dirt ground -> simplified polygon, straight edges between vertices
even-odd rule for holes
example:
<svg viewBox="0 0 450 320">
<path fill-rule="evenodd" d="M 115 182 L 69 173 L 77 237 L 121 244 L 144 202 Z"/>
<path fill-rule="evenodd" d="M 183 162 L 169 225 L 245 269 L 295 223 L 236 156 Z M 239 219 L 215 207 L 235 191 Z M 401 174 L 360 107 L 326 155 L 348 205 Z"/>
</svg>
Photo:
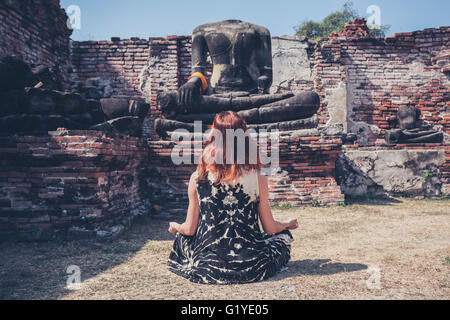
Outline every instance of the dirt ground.
<svg viewBox="0 0 450 320">
<path fill-rule="evenodd" d="M 226 286 L 215 286 L 194 284 L 169 272 L 166 265 L 174 236 L 167 233 L 167 221 L 152 220 L 136 226 L 124 236 L 111 243 L 80 242 L 0 244 L 0 299 L 337 299 L 450 299 L 450 200 L 431 200 L 393 199 L 392 200 L 325 208 L 308 207 L 295 209 L 273 210 L 277 219 L 299 218 L 300 228 L 292 232 L 295 238 L 292 248 L 292 257 L 287 270 L 268 281 L 253 284 Z M 81 273 L 81 290 L 69 290 L 66 286 L 67 268 L 72 265 L 79 266 Z"/>
</svg>

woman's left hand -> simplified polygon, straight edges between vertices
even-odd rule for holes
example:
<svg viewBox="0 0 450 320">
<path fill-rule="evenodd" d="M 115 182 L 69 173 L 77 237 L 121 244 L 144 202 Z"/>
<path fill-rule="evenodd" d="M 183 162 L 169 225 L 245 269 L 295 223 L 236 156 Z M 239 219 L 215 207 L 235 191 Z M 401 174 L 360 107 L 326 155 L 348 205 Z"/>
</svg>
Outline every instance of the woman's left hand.
<svg viewBox="0 0 450 320">
<path fill-rule="evenodd" d="M 169 227 L 168 231 L 172 234 L 176 234 L 177 233 L 180 226 L 181 225 L 175 222 L 171 222 L 169 223 Z"/>
<path fill-rule="evenodd" d="M 287 222 L 287 227 L 289 230 L 293 230 L 297 229 L 299 225 L 297 219 L 292 219 L 291 221 Z"/>
</svg>

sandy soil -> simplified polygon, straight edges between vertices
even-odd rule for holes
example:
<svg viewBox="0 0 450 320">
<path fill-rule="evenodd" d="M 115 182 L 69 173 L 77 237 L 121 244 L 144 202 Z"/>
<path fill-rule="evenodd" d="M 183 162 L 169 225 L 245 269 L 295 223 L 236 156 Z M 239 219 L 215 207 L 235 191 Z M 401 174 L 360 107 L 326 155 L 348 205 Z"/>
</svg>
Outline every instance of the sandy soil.
<svg viewBox="0 0 450 320">
<path fill-rule="evenodd" d="M 393 199 L 393 201 L 356 204 L 339 207 L 274 210 L 275 217 L 281 220 L 297 217 L 301 227 L 293 232 L 295 239 L 292 249 L 292 257 L 288 270 L 267 281 L 253 284 L 226 286 L 217 286 L 193 284 L 169 272 L 166 267 L 167 258 L 172 245 L 173 236 L 167 233 L 167 221 L 152 220 L 136 226 L 120 239 L 110 243 L 81 242 L 0 244 L 0 299 L 7 299 L 450 299 L 450 200 L 427 200 Z M 66 288 L 67 268 L 71 265 L 80 266 L 83 289 L 74 291 Z"/>
</svg>

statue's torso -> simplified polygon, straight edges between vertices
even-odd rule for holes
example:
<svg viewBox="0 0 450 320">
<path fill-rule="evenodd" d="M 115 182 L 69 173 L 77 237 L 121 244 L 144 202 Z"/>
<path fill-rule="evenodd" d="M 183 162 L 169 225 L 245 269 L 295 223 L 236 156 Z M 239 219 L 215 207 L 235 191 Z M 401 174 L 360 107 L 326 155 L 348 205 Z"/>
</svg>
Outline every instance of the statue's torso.
<svg viewBox="0 0 450 320">
<path fill-rule="evenodd" d="M 417 127 L 418 123 L 418 118 L 420 114 L 420 112 L 414 107 L 403 107 L 399 109 L 397 113 L 397 117 L 399 124 L 400 129 L 409 130 L 415 129 Z"/>
<path fill-rule="evenodd" d="M 246 90 L 251 91 L 257 89 L 257 80 L 260 74 L 256 56 L 259 50 L 267 50 L 267 48 L 263 48 L 263 37 L 270 37 L 270 33 L 267 29 L 245 22 L 231 20 L 217 23 L 203 25 L 197 28 L 194 32 L 194 36 L 200 36 L 204 38 L 209 53 L 213 64 L 213 73 L 210 82 L 211 86 L 218 92 L 223 92 L 241 90 Z"/>
</svg>

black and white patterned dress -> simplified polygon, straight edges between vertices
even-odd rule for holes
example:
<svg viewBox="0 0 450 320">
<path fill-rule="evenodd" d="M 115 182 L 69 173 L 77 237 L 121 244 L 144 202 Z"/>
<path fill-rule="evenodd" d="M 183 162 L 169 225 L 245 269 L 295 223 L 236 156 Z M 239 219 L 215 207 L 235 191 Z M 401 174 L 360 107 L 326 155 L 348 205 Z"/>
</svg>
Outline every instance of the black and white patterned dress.
<svg viewBox="0 0 450 320">
<path fill-rule="evenodd" d="M 169 257 L 168 266 L 171 271 L 188 279 L 192 282 L 214 284 L 229 284 L 255 282 L 266 279 L 274 275 L 287 264 L 290 258 L 290 245 L 293 239 L 291 233 L 287 230 L 275 235 L 270 236 L 262 232 L 258 223 L 259 219 L 258 209 L 259 199 L 258 172 L 251 172 L 242 176 L 233 184 L 224 183 L 214 186 L 214 176 L 210 173 L 205 181 L 197 182 L 197 189 L 200 211 L 198 227 L 194 236 L 185 236 L 178 233 Z"/>
</svg>

